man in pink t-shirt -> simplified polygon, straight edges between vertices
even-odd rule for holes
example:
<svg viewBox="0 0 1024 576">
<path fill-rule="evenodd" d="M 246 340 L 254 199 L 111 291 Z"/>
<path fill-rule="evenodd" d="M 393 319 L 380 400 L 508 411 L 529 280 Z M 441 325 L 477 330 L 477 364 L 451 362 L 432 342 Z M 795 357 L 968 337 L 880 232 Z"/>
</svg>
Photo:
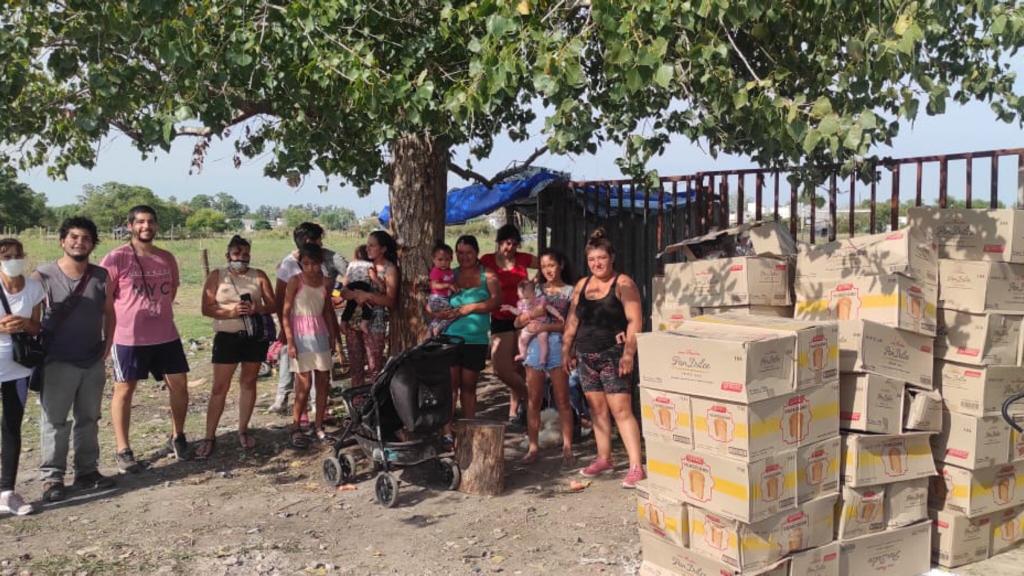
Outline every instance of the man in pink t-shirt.
<svg viewBox="0 0 1024 576">
<path fill-rule="evenodd" d="M 114 289 L 114 305 L 116 324 L 114 335 L 113 360 L 115 380 L 111 409 L 116 443 L 116 463 L 122 473 L 139 472 L 143 467 L 135 458 L 130 446 L 129 429 L 132 399 L 138 381 L 152 376 L 155 380 L 165 382 L 169 393 L 172 418 L 172 436 L 169 443 L 172 452 L 179 461 L 189 459 L 189 446 L 183 433 L 189 400 L 187 385 L 188 362 L 173 318 L 173 304 L 179 284 L 179 271 L 174 255 L 152 245 L 158 231 L 157 215 L 150 206 L 135 206 L 129 213 L 128 222 L 131 232 L 131 242 L 111 251 L 100 264 L 108 270 Z"/>
</svg>

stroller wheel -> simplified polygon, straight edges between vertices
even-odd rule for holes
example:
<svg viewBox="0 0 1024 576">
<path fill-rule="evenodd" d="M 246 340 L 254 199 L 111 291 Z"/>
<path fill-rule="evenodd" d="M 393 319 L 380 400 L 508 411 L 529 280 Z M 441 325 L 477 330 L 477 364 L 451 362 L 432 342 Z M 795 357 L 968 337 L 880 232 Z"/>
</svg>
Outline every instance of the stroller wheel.
<svg viewBox="0 0 1024 576">
<path fill-rule="evenodd" d="M 328 487 L 333 488 L 350 481 L 354 474 L 355 466 L 354 458 L 347 454 L 342 454 L 340 458 L 332 457 L 327 458 L 323 461 L 322 468 L 324 484 Z"/>
<path fill-rule="evenodd" d="M 440 458 L 438 462 L 441 473 L 441 478 L 444 485 L 447 490 L 455 490 L 459 487 L 461 480 L 461 471 L 457 463 L 452 458 Z"/>
<path fill-rule="evenodd" d="M 379 504 L 387 508 L 393 507 L 396 503 L 398 498 L 399 488 L 398 481 L 391 475 L 387 473 L 382 473 L 377 476 L 375 483 L 375 494 Z"/>
</svg>

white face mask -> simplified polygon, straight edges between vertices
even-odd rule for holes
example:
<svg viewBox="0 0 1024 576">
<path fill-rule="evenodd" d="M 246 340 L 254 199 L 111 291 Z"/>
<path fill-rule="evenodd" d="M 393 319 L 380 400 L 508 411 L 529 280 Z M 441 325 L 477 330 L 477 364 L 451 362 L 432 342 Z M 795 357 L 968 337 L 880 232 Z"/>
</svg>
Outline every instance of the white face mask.
<svg viewBox="0 0 1024 576">
<path fill-rule="evenodd" d="M 231 260 L 228 264 L 229 269 L 236 272 L 243 272 L 249 268 L 249 262 L 240 260 Z"/>
<path fill-rule="evenodd" d="M 11 260 L 6 260 L 0 261 L 0 266 L 7 277 L 21 277 L 25 269 L 26 259 L 13 259 Z"/>
</svg>

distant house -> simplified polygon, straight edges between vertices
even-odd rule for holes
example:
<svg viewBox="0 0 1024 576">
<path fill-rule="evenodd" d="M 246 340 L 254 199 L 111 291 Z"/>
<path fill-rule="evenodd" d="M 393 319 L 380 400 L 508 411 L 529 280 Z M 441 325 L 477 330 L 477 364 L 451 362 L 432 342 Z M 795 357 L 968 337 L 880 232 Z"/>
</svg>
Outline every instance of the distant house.
<svg viewBox="0 0 1024 576">
<path fill-rule="evenodd" d="M 250 218 L 242 218 L 241 220 L 243 227 L 244 231 L 251 232 L 255 230 L 255 225 L 258 220 Z"/>
</svg>

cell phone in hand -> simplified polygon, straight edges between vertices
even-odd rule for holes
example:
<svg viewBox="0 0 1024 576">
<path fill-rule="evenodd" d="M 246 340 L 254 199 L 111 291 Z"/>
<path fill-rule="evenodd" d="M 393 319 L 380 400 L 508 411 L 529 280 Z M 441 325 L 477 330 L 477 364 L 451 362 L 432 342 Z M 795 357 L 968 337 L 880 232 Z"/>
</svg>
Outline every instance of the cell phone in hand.
<svg viewBox="0 0 1024 576">
<path fill-rule="evenodd" d="M 250 294 L 248 293 L 244 293 L 240 294 L 240 301 L 252 304 L 252 298 Z"/>
</svg>

